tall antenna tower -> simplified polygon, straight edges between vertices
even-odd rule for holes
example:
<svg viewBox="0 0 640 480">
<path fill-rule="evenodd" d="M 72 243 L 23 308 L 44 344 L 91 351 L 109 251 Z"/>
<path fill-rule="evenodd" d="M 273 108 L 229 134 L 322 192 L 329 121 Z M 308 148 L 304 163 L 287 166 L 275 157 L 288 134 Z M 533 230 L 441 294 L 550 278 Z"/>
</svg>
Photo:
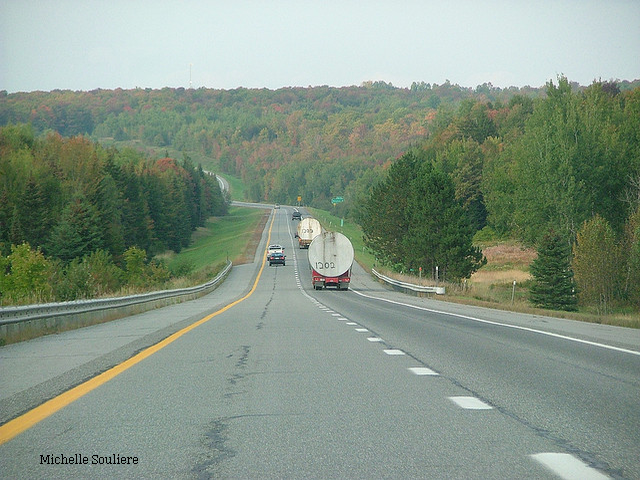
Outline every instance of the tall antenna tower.
<svg viewBox="0 0 640 480">
<path fill-rule="evenodd" d="M 191 62 L 189 66 L 190 68 L 190 73 L 189 77 L 190 75 L 189 84 L 189 88 L 192 89 L 192 66 Z"/>
</svg>

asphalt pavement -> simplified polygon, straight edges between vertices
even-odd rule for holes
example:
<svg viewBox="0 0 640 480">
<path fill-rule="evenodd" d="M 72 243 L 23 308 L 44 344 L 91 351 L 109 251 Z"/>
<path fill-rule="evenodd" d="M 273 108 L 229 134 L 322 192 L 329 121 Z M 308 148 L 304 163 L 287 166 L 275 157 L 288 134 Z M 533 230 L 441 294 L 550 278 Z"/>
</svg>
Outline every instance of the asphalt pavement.
<svg viewBox="0 0 640 480">
<path fill-rule="evenodd" d="M 274 210 L 272 230 L 266 231 L 253 264 L 235 267 L 223 285 L 206 297 L 113 322 L 0 348 L 0 409 L 4 422 L 108 369 L 203 317 L 206 321 L 0 445 L 0 472 L 4 478 L 160 478 L 640 478 L 640 338 L 637 331 L 451 304 L 431 298 L 416 298 L 389 290 L 355 266 L 351 291 L 312 290 L 305 252 L 294 244 L 290 207 Z M 266 241 L 285 245 L 287 266 L 261 266 Z M 251 291 L 256 274 L 261 278 Z"/>
</svg>

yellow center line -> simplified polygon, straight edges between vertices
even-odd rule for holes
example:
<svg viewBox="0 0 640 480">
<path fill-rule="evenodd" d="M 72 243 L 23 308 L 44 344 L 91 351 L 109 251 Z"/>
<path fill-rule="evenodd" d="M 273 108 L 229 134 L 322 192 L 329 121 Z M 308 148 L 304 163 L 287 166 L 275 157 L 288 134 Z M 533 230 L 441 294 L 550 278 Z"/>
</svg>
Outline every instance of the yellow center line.
<svg viewBox="0 0 640 480">
<path fill-rule="evenodd" d="M 123 362 L 77 386 L 51 399 L 20 416 L 0 426 L 0 446 L 16 436 L 108 381 L 167 346 L 185 334 L 247 299 L 255 292 L 266 262 L 266 248 L 261 267 L 251 289 L 245 296 L 227 305 L 219 310 L 176 332 L 158 343 L 151 346 Z M 268 232 L 267 246 L 269 245 L 275 216 L 274 214 Z"/>
</svg>

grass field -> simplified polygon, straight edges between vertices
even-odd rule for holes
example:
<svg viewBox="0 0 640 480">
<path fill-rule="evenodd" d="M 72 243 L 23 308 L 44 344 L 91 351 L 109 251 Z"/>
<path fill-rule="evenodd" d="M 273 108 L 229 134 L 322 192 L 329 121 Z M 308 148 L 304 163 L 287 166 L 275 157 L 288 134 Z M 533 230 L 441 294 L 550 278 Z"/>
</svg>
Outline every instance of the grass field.
<svg viewBox="0 0 640 480">
<path fill-rule="evenodd" d="M 244 192 L 244 186 L 243 182 L 239 179 L 223 173 L 222 177 L 229 182 L 231 199 L 237 201 L 245 201 Z"/>
<path fill-rule="evenodd" d="M 172 261 L 189 261 L 194 264 L 196 270 L 213 263 L 225 262 L 227 258 L 237 264 L 246 262 L 247 248 L 250 238 L 260 222 L 266 211 L 261 209 L 235 207 L 231 206 L 229 210 L 229 214 L 222 217 L 214 217 L 208 220 L 205 226 L 198 229 L 193 236 L 193 244 L 178 254 Z"/>
<path fill-rule="evenodd" d="M 235 266 L 252 261 L 270 210 L 236 207 L 231 206 L 229 210 L 229 214 L 223 217 L 213 217 L 207 221 L 205 226 L 197 229 L 193 236 L 193 242 L 191 246 L 182 250 L 179 254 L 171 253 L 160 255 L 158 259 L 163 260 L 173 272 L 184 272 L 189 274 L 174 280 L 172 288 L 176 288 L 203 283 L 212 278 L 223 268 L 228 258 Z"/>
</svg>

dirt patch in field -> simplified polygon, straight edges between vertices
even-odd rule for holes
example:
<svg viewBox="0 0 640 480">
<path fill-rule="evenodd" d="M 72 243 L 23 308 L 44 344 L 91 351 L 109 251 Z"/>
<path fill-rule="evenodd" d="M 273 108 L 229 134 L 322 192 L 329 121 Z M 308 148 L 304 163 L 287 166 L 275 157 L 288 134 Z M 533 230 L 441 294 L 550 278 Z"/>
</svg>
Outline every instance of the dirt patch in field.
<svg viewBox="0 0 640 480">
<path fill-rule="evenodd" d="M 507 243 L 482 248 L 483 253 L 487 259 L 489 265 L 499 265 L 506 264 L 527 266 L 538 256 L 534 248 L 527 248 L 517 244 L 505 244 Z"/>
<path fill-rule="evenodd" d="M 535 249 L 523 247 L 522 245 L 511 243 L 504 243 L 496 245 L 488 246 L 482 248 L 483 253 L 487 259 L 487 264 L 471 276 L 471 282 L 478 284 L 497 284 L 510 283 L 514 281 L 523 282 L 531 278 L 529 271 L 529 265 L 537 256 Z"/>
<path fill-rule="evenodd" d="M 514 280 L 520 283 L 530 279 L 531 277 L 530 273 L 521 270 L 515 269 L 497 271 L 493 270 L 482 270 L 481 270 L 473 274 L 470 280 L 475 283 L 492 284 L 512 283 Z"/>
</svg>

